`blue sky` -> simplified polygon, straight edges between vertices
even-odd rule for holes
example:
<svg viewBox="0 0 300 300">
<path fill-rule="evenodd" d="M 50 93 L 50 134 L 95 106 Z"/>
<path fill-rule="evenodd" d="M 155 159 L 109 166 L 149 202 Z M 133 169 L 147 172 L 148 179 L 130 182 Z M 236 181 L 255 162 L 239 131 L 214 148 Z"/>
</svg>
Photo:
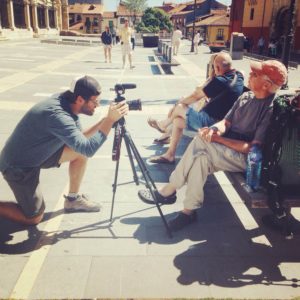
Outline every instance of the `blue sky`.
<svg viewBox="0 0 300 300">
<path fill-rule="evenodd" d="M 116 7 L 119 2 L 119 0 L 103 0 L 104 4 L 107 11 L 111 11 L 116 10 Z M 162 4 L 164 0 L 148 0 L 147 2 L 149 7 L 153 6 L 157 6 L 162 5 Z M 226 4 L 224 5 L 229 5 L 231 4 L 231 0 L 217 0 L 221 3 Z M 181 3 L 187 2 L 187 0 L 173 0 L 169 2 Z M 166 1 L 168 2 L 170 1 Z"/>
</svg>

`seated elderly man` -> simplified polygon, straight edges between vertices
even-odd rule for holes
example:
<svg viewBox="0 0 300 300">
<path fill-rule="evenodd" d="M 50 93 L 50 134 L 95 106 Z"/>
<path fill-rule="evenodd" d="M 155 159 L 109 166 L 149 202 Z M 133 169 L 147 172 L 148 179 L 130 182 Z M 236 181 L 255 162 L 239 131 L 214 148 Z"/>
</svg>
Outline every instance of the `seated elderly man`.
<svg viewBox="0 0 300 300">
<path fill-rule="evenodd" d="M 223 119 L 234 103 L 243 92 L 244 84 L 244 79 L 242 74 L 232 68 L 232 60 L 229 54 L 223 52 L 216 55 L 213 63 L 215 75 L 206 85 L 197 87 L 195 91 L 189 96 L 181 99 L 176 106 L 168 119 L 162 121 L 150 120 L 149 125 L 162 132 L 166 131 L 166 129 L 172 122 L 173 124 L 170 146 L 166 153 L 160 156 L 151 158 L 149 162 L 156 163 L 175 163 L 175 154 L 177 146 L 181 138 L 184 127 L 197 131 L 201 127 L 210 126 L 218 121 Z M 209 102 L 198 112 L 193 107 L 189 107 L 189 105 L 205 97 L 210 98 Z"/>
<path fill-rule="evenodd" d="M 269 61 L 252 63 L 248 85 L 251 91 L 243 93 L 222 121 L 218 122 L 212 126 L 199 129 L 198 134 L 190 144 L 173 173 L 171 174 L 169 183 L 162 187 L 156 194 L 156 198 L 159 203 L 166 204 L 173 204 L 176 200 L 176 190 L 181 188 L 187 182 L 187 187 L 184 202 L 184 208 L 174 219 L 169 222 L 170 229 L 174 231 L 179 230 L 196 221 L 196 210 L 202 206 L 204 196 L 203 187 L 206 181 L 208 175 L 221 170 L 235 172 L 243 172 L 246 168 L 246 158 L 250 148 L 254 144 L 262 144 L 264 140 L 264 136 L 272 113 L 272 104 L 276 91 L 286 82 L 287 76 L 287 70 L 283 64 L 274 60 L 267 60 Z M 141 200 L 147 203 L 154 203 L 153 199 L 148 191 L 140 190 L 138 194 Z"/>
</svg>

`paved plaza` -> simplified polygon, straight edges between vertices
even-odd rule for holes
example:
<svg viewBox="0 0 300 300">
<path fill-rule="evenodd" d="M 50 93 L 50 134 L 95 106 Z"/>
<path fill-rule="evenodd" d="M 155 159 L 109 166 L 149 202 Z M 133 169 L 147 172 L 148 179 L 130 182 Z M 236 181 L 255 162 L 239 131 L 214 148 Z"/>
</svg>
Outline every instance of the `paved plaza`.
<svg viewBox="0 0 300 300">
<path fill-rule="evenodd" d="M 259 218 L 269 210 L 248 208 L 233 187 L 225 173 L 219 172 L 210 177 L 206 185 L 204 206 L 198 212 L 198 222 L 169 238 L 156 207 L 142 203 L 137 196 L 137 190 L 143 187 L 144 181 L 138 168 L 137 173 L 140 179 L 140 185 L 136 187 L 125 146 L 122 147 L 117 191 L 112 222 L 109 221 L 112 201 L 112 186 L 116 164 L 111 159 L 113 130 L 107 141 L 89 162 L 82 188 L 92 199 L 101 203 L 103 207 L 100 213 L 85 213 L 63 214 L 64 195 L 68 188 L 68 165 L 62 165 L 59 169 L 43 170 L 41 174 L 41 185 L 46 202 L 45 220 L 36 227 L 24 227 L 0 218 L 0 298 L 34 299 L 157 298 L 182 298 L 289 299 L 300 296 L 300 237 L 285 241 L 284 236 L 266 229 Z M 150 157 L 165 152 L 165 147 L 152 144 L 158 133 L 146 123 L 148 116 L 163 117 L 171 106 L 182 96 L 191 93 L 197 84 L 206 79 L 206 68 L 210 55 L 207 47 L 201 45 L 198 56 L 189 52 L 191 46 L 185 41 L 177 58 L 181 66 L 173 67 L 174 75 L 165 75 L 154 57 L 154 49 L 137 47 L 134 52 L 134 69 L 122 69 L 121 50 L 118 45 L 113 48 L 112 64 L 104 63 L 103 48 L 99 46 L 90 47 L 41 43 L 37 40 L 0 42 L 0 144 L 1 148 L 19 120 L 30 107 L 50 95 L 67 90 L 73 77 L 85 74 L 94 76 L 102 85 L 101 106 L 93 117 L 81 116 L 84 127 L 90 126 L 105 115 L 108 103 L 116 96 L 110 89 L 117 83 L 135 83 L 138 88 L 125 91 L 127 100 L 141 98 L 143 110 L 130 112 L 126 119 L 126 126 L 158 187 L 166 182 L 174 167 L 170 165 L 153 165 L 146 160 Z M 178 201 L 173 205 L 161 207 L 168 221 L 181 208 L 185 191 L 184 187 L 178 194 Z M 0 200 L 13 201 L 14 196 L 1 176 L 0 181 Z M 300 70 L 290 70 L 289 77 L 290 92 L 300 87 Z M 234 67 L 244 72 L 247 81 L 249 69 L 249 59 L 234 61 Z M 179 148 L 176 161 L 180 159 L 188 140 L 184 139 Z M 293 210 L 293 214 L 300 220 L 300 208 Z"/>
</svg>

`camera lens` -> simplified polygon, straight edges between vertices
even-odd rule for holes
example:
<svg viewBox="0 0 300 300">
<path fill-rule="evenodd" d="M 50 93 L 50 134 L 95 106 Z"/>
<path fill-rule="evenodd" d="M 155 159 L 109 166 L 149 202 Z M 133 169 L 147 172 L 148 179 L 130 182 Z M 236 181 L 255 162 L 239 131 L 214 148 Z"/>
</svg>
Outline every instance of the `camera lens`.
<svg viewBox="0 0 300 300">
<path fill-rule="evenodd" d="M 140 111 L 142 110 L 142 106 L 141 101 L 142 100 L 139 99 L 135 100 L 127 101 L 128 107 L 129 105 L 129 110 L 131 111 L 135 111 L 139 110 Z"/>
</svg>

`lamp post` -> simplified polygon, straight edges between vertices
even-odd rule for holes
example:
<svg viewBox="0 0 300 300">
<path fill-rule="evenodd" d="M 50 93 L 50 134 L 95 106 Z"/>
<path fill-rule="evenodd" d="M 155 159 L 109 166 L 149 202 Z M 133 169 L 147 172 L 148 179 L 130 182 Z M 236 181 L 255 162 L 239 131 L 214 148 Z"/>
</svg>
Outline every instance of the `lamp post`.
<svg viewBox="0 0 300 300">
<path fill-rule="evenodd" d="M 194 52 L 194 42 L 195 28 L 196 12 L 196 4 L 197 0 L 194 0 L 194 4 L 193 19 L 193 24 L 192 35 L 192 39 L 191 48 L 190 52 Z"/>
<path fill-rule="evenodd" d="M 288 31 L 285 37 L 285 39 L 282 57 L 282 63 L 286 66 L 287 70 L 288 70 L 290 55 L 292 45 L 293 41 L 294 33 L 294 26 L 295 6 L 295 0 L 291 0 L 288 13 Z M 288 84 L 286 81 L 286 84 L 281 88 L 284 89 L 288 89 Z"/>
</svg>

